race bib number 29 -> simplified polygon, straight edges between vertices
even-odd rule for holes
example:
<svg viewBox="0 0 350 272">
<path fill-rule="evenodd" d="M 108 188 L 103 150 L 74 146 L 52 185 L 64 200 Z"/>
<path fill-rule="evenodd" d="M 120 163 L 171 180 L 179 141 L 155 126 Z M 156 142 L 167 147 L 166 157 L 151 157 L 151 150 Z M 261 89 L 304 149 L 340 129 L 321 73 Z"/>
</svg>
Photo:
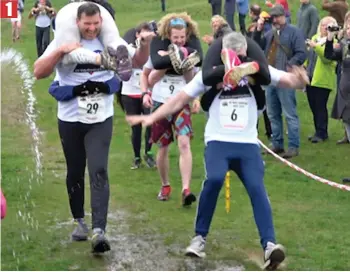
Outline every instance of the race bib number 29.
<svg viewBox="0 0 350 272">
<path fill-rule="evenodd" d="M 105 119 L 104 113 L 105 111 L 105 103 L 104 99 L 103 94 L 98 94 L 94 95 L 90 95 L 85 97 L 78 97 L 78 105 L 79 109 L 78 112 L 78 116 L 79 122 L 86 123 L 94 123 L 103 122 Z"/>
<path fill-rule="evenodd" d="M 223 128 L 227 129 L 238 130 L 240 131 L 246 128 L 248 124 L 249 114 L 248 110 L 249 106 L 248 99 L 242 98 L 237 99 L 224 99 L 220 101 L 220 123 Z"/>
</svg>

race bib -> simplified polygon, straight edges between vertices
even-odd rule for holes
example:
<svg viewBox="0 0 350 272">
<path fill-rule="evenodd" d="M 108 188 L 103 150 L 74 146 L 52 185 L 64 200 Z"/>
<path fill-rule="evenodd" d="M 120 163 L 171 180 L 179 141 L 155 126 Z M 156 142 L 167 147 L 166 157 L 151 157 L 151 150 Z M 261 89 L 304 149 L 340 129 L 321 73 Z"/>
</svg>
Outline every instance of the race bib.
<svg viewBox="0 0 350 272">
<path fill-rule="evenodd" d="M 175 76 L 177 77 L 172 77 L 166 76 L 161 80 L 160 85 L 161 90 L 163 99 L 166 100 L 172 96 L 176 95 L 177 93 L 181 91 L 181 90 L 186 84 L 185 79 L 184 81 L 183 77 Z"/>
<path fill-rule="evenodd" d="M 91 95 L 83 97 L 78 97 L 78 120 L 79 122 L 91 124 L 105 121 L 105 105 L 104 94 L 98 94 L 94 95 Z"/>
<path fill-rule="evenodd" d="M 228 99 L 224 99 L 220 100 L 220 123 L 223 128 L 227 129 L 236 130 L 240 131 L 245 129 L 248 125 L 249 115 L 248 108 L 249 110 L 249 98 L 232 98 Z"/>
<path fill-rule="evenodd" d="M 140 78 L 142 71 L 143 70 L 138 69 L 137 70 L 133 70 L 133 72 L 132 76 L 130 80 L 131 80 L 131 85 L 138 90 L 140 90 Z"/>
</svg>

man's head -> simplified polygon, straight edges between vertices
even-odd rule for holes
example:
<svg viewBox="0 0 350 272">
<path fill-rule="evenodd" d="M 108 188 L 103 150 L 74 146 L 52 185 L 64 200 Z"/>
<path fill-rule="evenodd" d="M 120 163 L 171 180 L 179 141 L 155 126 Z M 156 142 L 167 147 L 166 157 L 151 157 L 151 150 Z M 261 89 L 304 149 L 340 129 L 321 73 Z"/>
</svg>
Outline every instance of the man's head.
<svg viewBox="0 0 350 272">
<path fill-rule="evenodd" d="M 249 15 L 252 20 L 258 19 L 259 16 L 261 12 L 261 7 L 259 5 L 255 4 L 254 4 L 250 6 L 250 10 Z"/>
<path fill-rule="evenodd" d="M 91 2 L 87 2 L 79 6 L 77 16 L 77 24 L 81 34 L 82 38 L 88 40 L 92 40 L 96 38 L 99 34 L 101 29 L 102 21 L 101 13 L 99 7 L 95 4 Z"/>
<path fill-rule="evenodd" d="M 277 4 L 270 10 L 269 15 L 271 16 L 272 20 L 272 24 L 276 29 L 280 29 L 282 27 L 286 24 L 286 20 L 285 11 L 282 5 L 278 4 Z"/>
<path fill-rule="evenodd" d="M 237 55 L 242 56 L 246 56 L 247 52 L 247 42 L 245 36 L 238 32 L 232 32 L 224 36 L 222 41 L 223 45 L 222 44 L 223 49 L 231 49 L 236 52 Z"/>
<path fill-rule="evenodd" d="M 152 29 L 149 23 L 145 22 L 143 23 L 142 23 L 136 27 L 136 38 L 139 38 L 140 37 L 140 33 L 147 32 L 151 32 L 152 30 Z"/>
</svg>

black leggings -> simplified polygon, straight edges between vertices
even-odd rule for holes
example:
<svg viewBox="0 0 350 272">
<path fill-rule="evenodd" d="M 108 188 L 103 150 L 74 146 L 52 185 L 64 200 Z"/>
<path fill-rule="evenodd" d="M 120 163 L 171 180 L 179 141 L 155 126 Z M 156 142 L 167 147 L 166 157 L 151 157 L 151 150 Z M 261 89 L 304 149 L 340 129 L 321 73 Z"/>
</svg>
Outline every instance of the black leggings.
<svg viewBox="0 0 350 272">
<path fill-rule="evenodd" d="M 65 122 L 58 119 L 58 128 L 64 153 L 66 160 L 67 170 L 66 183 L 70 207 L 73 218 L 84 218 L 84 181 L 86 162 L 87 161 L 90 180 L 91 206 L 92 214 L 92 228 L 100 228 L 105 231 L 107 221 L 108 205 L 110 192 L 109 188 L 108 171 L 108 163 L 109 149 L 112 135 L 113 123 L 113 118 L 111 117 L 101 123 L 91 124 L 85 124 L 78 122 Z"/>
<path fill-rule="evenodd" d="M 125 111 L 127 115 L 131 115 L 150 114 L 150 109 L 143 107 L 141 98 L 134 98 L 127 95 L 122 95 L 122 103 Z M 138 125 L 132 126 L 132 131 L 131 140 L 133 148 L 135 158 L 140 158 L 141 143 L 142 133 L 142 125 L 140 124 Z M 145 154 L 149 153 L 151 150 L 152 145 L 150 142 L 151 131 L 151 127 L 147 127 L 146 129 L 145 136 Z"/>
</svg>

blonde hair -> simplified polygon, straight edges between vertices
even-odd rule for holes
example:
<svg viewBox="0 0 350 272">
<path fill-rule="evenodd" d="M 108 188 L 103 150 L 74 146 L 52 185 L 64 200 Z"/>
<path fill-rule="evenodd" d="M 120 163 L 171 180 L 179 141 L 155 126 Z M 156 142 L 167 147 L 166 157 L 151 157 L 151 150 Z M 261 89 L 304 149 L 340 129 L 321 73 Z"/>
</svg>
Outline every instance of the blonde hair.
<svg viewBox="0 0 350 272">
<path fill-rule="evenodd" d="M 320 21 L 318 25 L 317 32 L 318 35 L 322 34 L 321 33 L 321 27 L 324 22 L 326 21 L 330 22 L 327 24 L 333 23 L 331 24 L 336 24 L 337 26 L 337 22 L 336 19 L 330 16 L 327 16 L 323 17 Z"/>
<path fill-rule="evenodd" d="M 214 15 L 211 19 L 211 23 L 212 25 L 214 21 L 215 21 L 219 22 L 220 26 L 225 25 L 225 24 L 228 25 L 228 23 L 222 16 L 218 15 Z"/>
<path fill-rule="evenodd" d="M 192 20 L 190 15 L 189 15 L 185 12 L 181 13 L 170 13 L 162 17 L 158 23 L 158 33 L 162 39 L 170 39 L 171 29 L 175 28 L 176 29 L 180 29 L 180 30 L 184 28 L 185 27 L 180 25 L 178 26 L 171 26 L 170 24 L 170 20 L 178 18 L 184 20 L 187 26 L 186 27 L 186 34 L 187 40 L 191 35 L 195 35 L 198 39 L 199 35 L 198 24 L 194 21 Z"/>
</svg>

